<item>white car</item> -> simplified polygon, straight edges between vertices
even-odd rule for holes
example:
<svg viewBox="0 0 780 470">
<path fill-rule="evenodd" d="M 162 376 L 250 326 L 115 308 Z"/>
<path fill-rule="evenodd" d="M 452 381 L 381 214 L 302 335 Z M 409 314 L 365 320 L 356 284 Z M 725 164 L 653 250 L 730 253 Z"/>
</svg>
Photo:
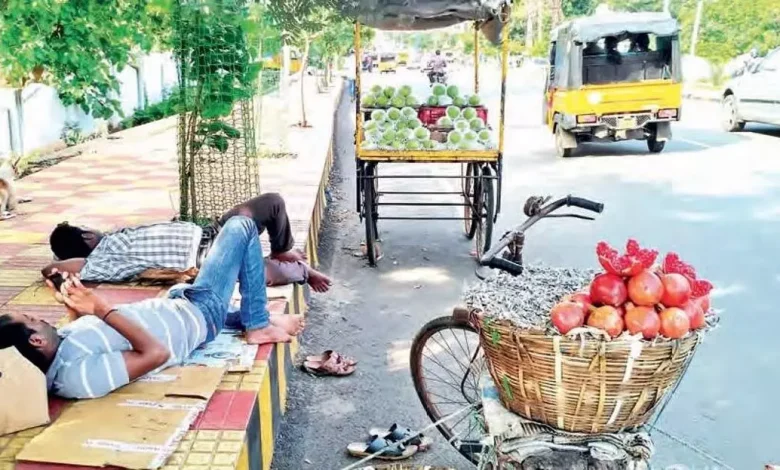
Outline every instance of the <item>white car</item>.
<svg viewBox="0 0 780 470">
<path fill-rule="evenodd" d="M 747 122 L 756 122 L 775 125 L 780 125 L 780 48 L 772 51 L 755 67 L 734 78 L 728 82 L 722 96 L 722 124 L 724 129 L 730 132 L 734 132 L 743 130 Z"/>
</svg>

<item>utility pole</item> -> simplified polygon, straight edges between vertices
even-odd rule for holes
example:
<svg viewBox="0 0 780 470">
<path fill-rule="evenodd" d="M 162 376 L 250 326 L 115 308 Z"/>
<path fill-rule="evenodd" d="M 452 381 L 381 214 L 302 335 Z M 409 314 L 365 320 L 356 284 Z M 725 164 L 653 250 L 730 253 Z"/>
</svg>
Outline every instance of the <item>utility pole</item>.
<svg viewBox="0 0 780 470">
<path fill-rule="evenodd" d="M 704 0 L 698 0 L 697 8 L 696 13 L 691 40 L 690 55 L 695 57 L 696 46 L 698 39 L 700 29 L 700 25 L 702 16 L 703 4 Z"/>
<path fill-rule="evenodd" d="M 670 6 L 671 0 L 664 0 L 663 9 L 664 12 L 666 13 L 670 13 Z"/>
<path fill-rule="evenodd" d="M 532 8 L 527 3 L 526 19 L 525 42 L 526 49 L 530 51 L 533 46 L 533 39 L 534 21 Z"/>
</svg>

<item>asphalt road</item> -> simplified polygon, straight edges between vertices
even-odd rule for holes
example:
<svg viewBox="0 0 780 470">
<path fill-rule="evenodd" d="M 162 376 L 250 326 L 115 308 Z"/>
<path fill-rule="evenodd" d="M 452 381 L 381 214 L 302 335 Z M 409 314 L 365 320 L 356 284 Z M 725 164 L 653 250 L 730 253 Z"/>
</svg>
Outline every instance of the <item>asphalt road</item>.
<svg viewBox="0 0 780 470">
<path fill-rule="evenodd" d="M 658 425 L 675 439 L 656 433 L 655 468 L 727 469 L 700 454 L 704 453 L 736 469 L 760 468 L 770 462 L 780 463 L 776 429 L 780 416 L 775 397 L 780 389 L 780 347 L 777 340 L 780 322 L 769 294 L 780 288 L 780 251 L 775 247 L 780 234 L 780 130 L 750 125 L 746 133 L 726 134 L 718 128 L 717 104 L 690 100 L 684 104 L 683 121 L 673 127 L 674 139 L 662 154 L 648 155 L 644 142 L 585 145 L 573 159 L 556 158 L 552 138 L 540 124 L 540 85 L 537 73 L 512 69 L 509 82 L 503 209 L 498 221 L 497 233 L 523 220 L 522 205 L 528 196 L 574 194 L 604 202 L 607 208 L 597 221 L 557 220 L 538 225 L 527 237 L 525 259 L 554 265 L 597 266 L 593 246 L 602 239 L 618 245 L 631 236 L 658 249 L 678 252 L 717 286 L 712 302 L 722 315 L 720 328 L 709 336 Z M 304 354 L 332 348 L 361 360 L 356 374 L 346 379 L 316 379 L 299 372 L 291 379 L 290 406 L 276 449 L 274 469 L 339 469 L 355 461 L 344 453 L 347 443 L 364 440 L 368 427 L 397 423 L 418 428 L 430 424 L 414 392 L 408 367 L 409 346 L 415 333 L 427 320 L 450 313 L 466 282 L 473 282 L 472 244 L 464 239 L 459 222 L 429 222 L 379 221 L 385 257 L 374 270 L 355 254 L 364 233 L 354 211 L 354 170 L 351 109 L 344 105 L 339 120 L 338 161 L 332 182 L 332 203 L 321 249 L 325 270 L 337 281 L 331 293 L 315 297 L 303 343 Z M 472 467 L 440 439 L 432 450 L 415 458 L 416 462 L 467 469 Z M 379 172 L 428 174 L 458 171 L 446 165 L 398 165 Z M 414 81 L 418 90 L 426 89 L 419 72 L 406 72 L 380 79 L 395 85 Z M 469 87 L 468 72 L 453 73 L 453 80 Z M 488 90 L 497 74 L 486 70 L 482 88 Z M 493 111 L 498 94 L 483 92 Z M 433 182 L 442 190 L 452 183 Z"/>
</svg>

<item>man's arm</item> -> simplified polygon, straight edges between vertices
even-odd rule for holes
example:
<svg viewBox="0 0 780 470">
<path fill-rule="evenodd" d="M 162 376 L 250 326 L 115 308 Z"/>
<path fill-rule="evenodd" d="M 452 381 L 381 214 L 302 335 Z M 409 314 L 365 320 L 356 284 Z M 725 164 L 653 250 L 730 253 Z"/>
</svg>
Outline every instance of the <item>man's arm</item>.
<svg viewBox="0 0 780 470">
<path fill-rule="evenodd" d="M 122 353 L 130 381 L 136 380 L 166 363 L 170 357 L 170 351 L 160 342 L 140 325 L 120 314 L 114 307 L 81 284 L 77 277 L 69 277 L 73 284 L 66 288 L 67 295 L 62 297 L 63 302 L 79 316 L 92 315 L 96 316 L 104 321 L 113 328 L 129 342 L 133 349 Z"/>
<path fill-rule="evenodd" d="M 48 277 L 52 274 L 54 270 L 61 273 L 65 273 L 78 274 L 82 269 L 86 263 L 86 258 L 73 258 L 67 260 L 54 262 L 43 268 L 41 272 L 44 277 Z"/>
</svg>

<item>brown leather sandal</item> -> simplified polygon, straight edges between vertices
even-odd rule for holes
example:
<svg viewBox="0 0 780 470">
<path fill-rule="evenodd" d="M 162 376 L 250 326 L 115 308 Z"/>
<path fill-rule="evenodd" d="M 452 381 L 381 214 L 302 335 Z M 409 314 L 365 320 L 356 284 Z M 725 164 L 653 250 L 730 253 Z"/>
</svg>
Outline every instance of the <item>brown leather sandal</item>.
<svg viewBox="0 0 780 470">
<path fill-rule="evenodd" d="M 348 376 L 355 372 L 356 368 L 356 363 L 352 360 L 348 358 L 344 358 L 337 353 L 331 351 L 327 351 L 321 356 L 310 356 L 301 366 L 304 371 L 316 376 Z"/>
</svg>

